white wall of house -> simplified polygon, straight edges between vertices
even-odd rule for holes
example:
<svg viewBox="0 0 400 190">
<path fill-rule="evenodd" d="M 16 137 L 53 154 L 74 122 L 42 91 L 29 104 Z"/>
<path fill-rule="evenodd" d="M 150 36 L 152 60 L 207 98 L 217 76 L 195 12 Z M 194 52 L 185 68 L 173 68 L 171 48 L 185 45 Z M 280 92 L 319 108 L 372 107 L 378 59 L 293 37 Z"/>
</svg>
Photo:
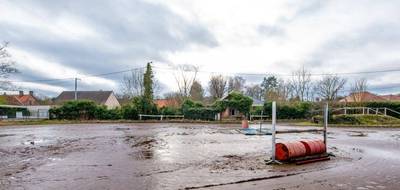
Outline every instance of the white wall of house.
<svg viewBox="0 0 400 190">
<path fill-rule="evenodd" d="M 109 97 L 105 103 L 105 107 L 106 105 L 108 109 L 113 109 L 121 106 L 120 105 L 120 104 L 115 95 L 112 93 Z"/>
</svg>

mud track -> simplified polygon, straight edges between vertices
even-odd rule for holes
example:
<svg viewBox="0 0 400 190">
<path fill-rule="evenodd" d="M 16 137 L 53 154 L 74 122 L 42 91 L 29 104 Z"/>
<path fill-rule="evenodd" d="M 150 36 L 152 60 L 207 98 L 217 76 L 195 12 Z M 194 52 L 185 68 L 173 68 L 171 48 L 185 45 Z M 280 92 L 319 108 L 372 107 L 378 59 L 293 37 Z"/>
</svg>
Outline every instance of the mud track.
<svg viewBox="0 0 400 190">
<path fill-rule="evenodd" d="M 30 126 L 24 127 L 13 126 L 0 128 L 0 189 L 234 189 L 396 189 L 399 185 L 400 160 L 399 143 L 400 131 L 396 129 L 357 129 L 331 128 L 328 135 L 329 151 L 335 155 L 330 161 L 309 164 L 300 166 L 292 165 L 270 166 L 264 164 L 270 153 L 270 136 L 247 136 L 240 134 L 239 126 L 226 125 L 186 124 L 84 124 L 79 125 Z M 320 138 L 320 134 L 283 135 L 277 141 Z M 283 128 L 292 128 L 285 126 L 279 126 Z"/>
</svg>

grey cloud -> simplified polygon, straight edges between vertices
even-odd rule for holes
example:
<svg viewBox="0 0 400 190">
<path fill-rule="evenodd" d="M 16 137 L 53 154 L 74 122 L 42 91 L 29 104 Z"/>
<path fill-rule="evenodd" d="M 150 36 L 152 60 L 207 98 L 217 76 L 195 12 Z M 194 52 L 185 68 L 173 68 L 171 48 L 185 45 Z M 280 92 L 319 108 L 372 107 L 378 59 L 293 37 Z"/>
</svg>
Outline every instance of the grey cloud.
<svg viewBox="0 0 400 190">
<path fill-rule="evenodd" d="M 46 21 L 52 22 L 66 15 L 72 15 L 97 32 L 106 46 L 118 47 L 118 51 L 111 50 L 95 39 L 88 38 L 83 41 L 77 41 L 66 39 L 61 39 L 44 30 L 33 27 L 23 26 L 11 23 L 0 22 L 0 34 L 4 40 L 10 41 L 12 45 L 35 54 L 47 55 L 63 65 L 74 68 L 83 73 L 102 73 L 142 66 L 148 61 L 166 62 L 163 56 L 167 52 L 173 52 L 183 50 L 190 44 L 197 44 L 209 47 L 216 47 L 218 43 L 212 34 L 202 25 L 190 22 L 180 17 L 164 6 L 150 3 L 139 0 L 131 1 L 93 1 L 36 1 L 26 2 L 18 1 L 12 2 L 22 10 L 35 10 L 46 16 Z M 27 80 L 34 78 L 47 78 L 43 76 L 36 76 L 33 71 L 21 70 L 24 75 L 19 76 Z M 117 80 L 119 76 L 109 77 Z"/>
</svg>

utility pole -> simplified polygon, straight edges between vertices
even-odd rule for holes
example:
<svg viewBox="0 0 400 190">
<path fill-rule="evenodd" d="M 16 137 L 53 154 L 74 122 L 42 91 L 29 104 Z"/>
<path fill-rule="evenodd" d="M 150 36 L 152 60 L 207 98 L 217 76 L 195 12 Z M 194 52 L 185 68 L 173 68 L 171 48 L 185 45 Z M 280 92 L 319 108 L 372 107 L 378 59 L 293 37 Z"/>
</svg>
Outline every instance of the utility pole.
<svg viewBox="0 0 400 190">
<path fill-rule="evenodd" d="M 80 79 L 76 78 L 75 79 L 75 96 L 74 97 L 75 101 L 78 99 L 77 94 L 77 90 L 78 80 Z"/>
</svg>

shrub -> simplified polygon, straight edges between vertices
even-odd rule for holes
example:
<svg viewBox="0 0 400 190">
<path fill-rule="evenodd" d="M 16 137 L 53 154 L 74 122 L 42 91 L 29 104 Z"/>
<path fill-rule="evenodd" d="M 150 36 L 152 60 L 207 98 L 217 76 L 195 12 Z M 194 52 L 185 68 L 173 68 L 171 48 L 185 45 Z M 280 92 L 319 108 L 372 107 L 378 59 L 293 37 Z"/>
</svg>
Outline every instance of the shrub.
<svg viewBox="0 0 400 190">
<path fill-rule="evenodd" d="M 180 110 L 180 109 L 173 107 L 162 107 L 159 111 L 160 114 L 165 115 L 180 115 L 182 114 Z"/>
<path fill-rule="evenodd" d="M 64 119 L 69 119 L 73 120 L 80 119 L 88 120 L 93 119 L 95 118 L 95 114 L 97 107 L 97 105 L 92 101 L 81 100 L 79 101 L 69 101 L 65 102 L 62 106 L 58 108 L 54 108 L 50 110 L 51 116 L 52 114 L 51 118 Z"/>
<path fill-rule="evenodd" d="M 287 102 L 283 103 L 277 103 L 277 118 L 280 119 L 302 119 L 311 118 L 312 115 L 313 103 L 309 102 L 291 102 L 285 103 Z M 272 117 L 272 102 L 266 102 L 264 105 L 264 114 L 270 116 L 268 117 Z"/>
<path fill-rule="evenodd" d="M 5 115 L 9 118 L 15 118 L 16 116 L 16 112 L 22 112 L 22 115 L 25 116 L 30 116 L 30 112 L 25 108 L 18 108 L 4 107 L 0 107 L 0 115 L 5 116 Z"/>
<path fill-rule="evenodd" d="M 132 104 L 140 114 L 157 114 L 158 112 L 156 105 L 152 101 L 148 101 L 148 100 L 141 96 L 136 96 L 138 97 L 134 97 L 132 101 Z"/>
<path fill-rule="evenodd" d="M 122 118 L 121 113 L 122 112 L 118 109 L 107 109 L 107 107 L 105 106 L 98 106 L 96 109 L 94 114 L 95 118 L 95 119 L 102 120 L 117 120 Z"/>
<path fill-rule="evenodd" d="M 378 115 L 369 115 L 353 114 L 351 115 L 334 115 L 329 118 L 329 123 L 334 124 L 339 124 L 360 125 L 379 125 L 396 124 L 400 124 L 400 120 L 396 118 L 390 116 Z M 320 116 L 315 116 L 313 120 L 317 123 L 323 122 L 323 117 L 319 115 Z"/>
<path fill-rule="evenodd" d="M 246 114 L 250 113 L 251 107 L 253 103 L 253 100 L 249 97 L 237 92 L 231 92 L 227 98 L 228 99 L 216 101 L 213 106 L 216 111 L 221 112 L 225 110 L 227 107 L 232 108 L 237 110 L 242 113 Z"/>
<path fill-rule="evenodd" d="M 123 119 L 132 120 L 137 120 L 139 118 L 138 113 L 138 111 L 136 107 L 132 105 L 126 105 L 122 107 L 121 111 L 122 117 Z"/>
<path fill-rule="evenodd" d="M 211 108 L 199 107 L 201 108 L 189 108 L 184 112 L 184 116 L 186 119 L 199 120 L 215 120 L 215 116 L 217 112 L 215 109 Z"/>
</svg>

